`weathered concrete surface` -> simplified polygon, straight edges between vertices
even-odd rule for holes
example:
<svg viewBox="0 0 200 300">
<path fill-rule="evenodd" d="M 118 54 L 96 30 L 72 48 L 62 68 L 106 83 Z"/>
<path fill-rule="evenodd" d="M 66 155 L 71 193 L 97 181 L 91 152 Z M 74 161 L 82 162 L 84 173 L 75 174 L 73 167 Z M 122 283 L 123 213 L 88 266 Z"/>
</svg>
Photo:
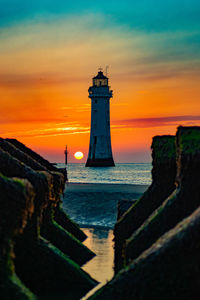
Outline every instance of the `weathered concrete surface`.
<svg viewBox="0 0 200 300">
<path fill-rule="evenodd" d="M 0 148 L 5 151 L 9 153 L 9 154 L 33 169 L 33 170 L 38 171 L 47 171 L 48 169 L 30 156 L 24 152 L 13 145 L 13 144 L 2 138 L 0 138 Z"/>
<path fill-rule="evenodd" d="M 39 237 L 37 243 L 29 239 L 28 244 L 24 245 L 24 240 L 18 239 L 15 249 L 17 259 L 15 260 L 16 270 L 17 273 L 26 285 L 30 289 L 41 299 L 79 299 L 98 283 L 93 279 L 74 262 L 68 258 L 60 251 L 49 242 Z"/>
<path fill-rule="evenodd" d="M 23 152 L 27 154 L 31 157 L 36 161 L 45 167 L 50 171 L 57 171 L 57 168 L 52 165 L 49 161 L 45 159 L 37 153 L 32 150 L 24 145 L 24 144 L 15 139 L 8 139 L 10 138 L 4 140 L 7 141 L 12 144 L 17 148 L 21 150 Z"/>
<path fill-rule="evenodd" d="M 86 234 L 84 233 L 76 223 L 71 220 L 70 219 L 64 211 L 60 206 L 55 207 L 54 216 L 54 220 L 61 226 L 70 233 L 77 239 L 82 242 L 87 238 Z"/>
<path fill-rule="evenodd" d="M 200 205 L 200 190 L 199 186 L 200 170 L 200 128 L 192 127 L 178 127 L 176 142 L 177 146 L 177 171 L 176 184 L 177 188 L 175 192 L 163 202 L 163 203 L 144 223 L 127 241 L 127 244 L 124 250 L 126 262 L 127 263 L 138 256 L 162 235 L 169 230 L 174 227 L 177 223 L 190 214 Z"/>
<path fill-rule="evenodd" d="M 15 269 L 13 261 L 14 254 L 13 252 L 14 240 L 16 236 L 22 234 L 24 227 L 26 226 L 27 220 L 32 214 L 34 210 L 34 198 L 35 194 L 31 185 L 27 180 L 22 180 L 17 178 L 13 179 L 8 179 L 7 177 L 0 175 L 0 244 L 0 299 L 14 299 L 18 300 L 25 299 L 35 299 L 35 297 L 22 283 L 15 273 Z"/>
<path fill-rule="evenodd" d="M 44 215 L 43 224 L 42 222 L 41 229 L 41 235 L 59 249 L 71 259 L 75 262 L 81 266 L 82 265 L 93 258 L 96 255 L 90 250 L 71 234 L 64 229 L 53 220 L 53 219 L 49 214 L 47 210 Z"/>
<path fill-rule="evenodd" d="M 163 201 L 172 193 L 175 188 L 176 164 L 175 136 L 157 136 L 153 138 L 152 149 L 153 166 L 152 173 L 152 184 L 148 189 L 142 196 L 122 217 L 116 224 L 114 229 L 115 243 L 115 274 L 123 267 L 122 249 L 126 239 L 130 237 L 135 230 L 142 225 L 142 224 L 147 218 L 156 208 L 160 206 Z"/>
<path fill-rule="evenodd" d="M 143 300 L 149 299 L 160 300 L 175 300 L 179 299 L 184 300 L 196 300 L 199 298 L 200 274 L 200 240 L 199 236 L 200 230 L 200 207 L 193 214 L 181 222 L 174 228 L 161 237 L 161 238 L 127 267 L 119 272 L 113 280 L 99 290 L 92 296 L 88 299 L 109 300 L 113 299 L 122 300 L 128 300 L 132 299 Z"/>
<path fill-rule="evenodd" d="M 124 214 L 137 200 L 133 200 L 135 199 L 131 200 L 120 200 L 118 201 L 117 210 L 117 220 L 119 220 Z"/>
<path fill-rule="evenodd" d="M 34 238 L 37 238 L 42 216 L 42 212 L 44 208 L 48 205 L 49 201 L 51 201 L 51 191 L 49 187 L 53 184 L 52 181 L 52 176 L 48 173 L 43 171 L 39 172 L 36 172 L 29 167 L 22 163 L 0 148 L 0 172 L 4 175 L 8 177 L 17 177 L 21 178 L 28 179 L 33 186 L 36 192 L 36 197 L 35 195 L 34 203 L 35 209 L 33 214 L 31 220 L 29 220 L 24 232 Z"/>
<path fill-rule="evenodd" d="M 26 146 L 22 143 L 15 139 L 4 139 L 7 141 L 12 144 L 17 148 L 21 150 L 21 151 L 25 153 L 29 156 L 31 157 L 40 164 L 46 168 L 50 171 L 54 171 L 57 172 L 58 170 L 58 168 L 56 167 L 47 160 L 45 159 L 37 153 L 31 149 Z M 66 168 L 60 168 L 59 171 L 64 175 L 65 183 L 67 180 L 67 173 Z"/>
</svg>

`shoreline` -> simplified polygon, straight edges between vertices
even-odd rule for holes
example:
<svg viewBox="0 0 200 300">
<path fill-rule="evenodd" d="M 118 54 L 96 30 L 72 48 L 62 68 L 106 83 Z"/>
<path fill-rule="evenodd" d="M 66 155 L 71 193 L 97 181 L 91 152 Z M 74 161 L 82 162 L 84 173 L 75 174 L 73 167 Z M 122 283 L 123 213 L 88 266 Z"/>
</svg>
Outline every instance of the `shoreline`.
<svg viewBox="0 0 200 300">
<path fill-rule="evenodd" d="M 65 193 L 72 192 L 76 193 L 77 192 L 98 192 L 117 193 L 136 193 L 141 194 L 145 192 L 145 191 L 149 186 L 150 185 L 135 184 L 131 184 L 105 183 L 83 183 L 67 182 L 65 188 Z"/>
</svg>

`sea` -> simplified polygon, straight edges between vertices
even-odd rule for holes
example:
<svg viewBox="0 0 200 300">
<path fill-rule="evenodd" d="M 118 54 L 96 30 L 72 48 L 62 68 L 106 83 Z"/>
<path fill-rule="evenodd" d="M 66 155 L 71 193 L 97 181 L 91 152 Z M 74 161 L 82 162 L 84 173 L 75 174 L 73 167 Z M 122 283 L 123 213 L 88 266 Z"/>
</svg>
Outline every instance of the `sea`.
<svg viewBox="0 0 200 300">
<path fill-rule="evenodd" d="M 151 170 L 152 166 L 151 163 L 119 163 L 114 167 L 103 167 L 99 168 L 91 167 L 85 167 L 85 164 L 72 163 L 67 165 L 68 175 L 68 181 L 76 183 L 97 183 L 120 184 L 142 184 L 146 185 L 151 183 Z M 65 165 L 59 164 L 61 167 Z"/>
<path fill-rule="evenodd" d="M 100 283 L 100 284 L 81 299 L 85 300 L 99 288 L 112 278 L 114 274 L 113 270 L 114 254 L 113 229 L 117 219 L 117 205 L 119 200 L 135 200 L 139 197 L 137 193 L 130 192 L 127 187 L 130 185 L 141 185 L 147 187 L 151 184 L 151 171 L 152 167 L 151 163 L 128 163 L 118 164 L 114 167 L 105 167 L 97 168 L 87 167 L 83 164 L 76 163 L 67 165 L 68 180 L 63 198 L 63 208 L 72 220 L 79 224 L 80 228 L 84 231 L 88 238 L 83 243 L 97 255 L 81 268 Z M 95 191 L 86 190 L 76 191 L 77 190 L 70 191 L 69 186 L 71 183 L 76 184 L 91 184 L 102 187 L 102 189 Z M 115 192 L 115 188 L 109 192 L 103 188 L 107 185 L 119 188 Z M 58 167 L 63 167 L 66 165 L 58 164 Z M 119 187 L 123 188 L 121 192 Z"/>
</svg>

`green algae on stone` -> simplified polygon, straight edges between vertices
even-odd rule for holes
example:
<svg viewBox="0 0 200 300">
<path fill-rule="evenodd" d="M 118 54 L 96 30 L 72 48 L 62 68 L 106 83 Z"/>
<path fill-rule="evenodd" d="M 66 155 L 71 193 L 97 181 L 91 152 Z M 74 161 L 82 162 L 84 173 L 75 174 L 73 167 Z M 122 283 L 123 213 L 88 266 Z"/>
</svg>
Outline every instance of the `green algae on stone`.
<svg viewBox="0 0 200 300">
<path fill-rule="evenodd" d="M 52 176 L 48 173 L 44 171 L 36 172 L 29 167 L 21 164 L 21 162 L 13 157 L 8 153 L 4 151 L 0 147 L 0 172 L 8 177 L 18 177 L 28 179 L 33 186 L 36 192 L 36 195 L 34 201 L 35 210 L 31 220 L 29 220 L 29 223 L 24 232 L 26 231 L 27 235 L 32 237 L 32 233 L 36 239 L 37 237 L 37 233 L 40 220 L 41 211 L 46 207 L 49 201 L 51 189 Z M 30 229 L 30 234 L 28 233 Z"/>
<path fill-rule="evenodd" d="M 24 285 L 16 275 L 13 260 L 14 255 L 13 250 L 14 241 L 16 236 L 21 234 L 25 226 L 26 226 L 27 220 L 33 212 L 33 206 L 34 192 L 32 187 L 30 183 L 26 180 L 22 180 L 17 178 L 13 179 L 10 179 L 0 174 L 0 195 L 1 193 L 0 202 L 0 276 L 1 280 L 0 287 L 0 295 L 2 299 L 14 299 L 19 300 L 24 299 L 35 299 L 35 297 Z"/>
<path fill-rule="evenodd" d="M 26 248 L 19 247 L 20 240 L 15 248 L 16 255 L 18 256 L 18 260 L 16 262 L 16 269 L 17 273 L 26 285 L 41 299 L 66 299 L 66 295 L 70 295 L 69 299 L 79 299 L 98 283 L 94 280 L 73 261 L 65 255 L 49 242 L 42 238 L 39 238 L 37 243 L 30 241 Z M 26 260 L 26 264 L 22 263 Z"/>
<path fill-rule="evenodd" d="M 153 152 L 153 156 L 155 152 L 155 157 L 157 161 L 163 161 L 166 159 L 173 159 L 176 152 L 175 141 L 174 136 L 167 135 L 165 136 L 157 136 L 153 137 L 153 140 L 151 148 Z"/>
<path fill-rule="evenodd" d="M 194 126 L 196 127 L 187 127 L 180 126 L 178 129 L 177 136 L 180 149 L 183 153 L 192 154 L 196 152 L 196 151 L 200 151 L 200 127 Z"/>
<path fill-rule="evenodd" d="M 57 223 L 70 233 L 75 237 L 82 242 L 88 237 L 85 234 L 75 222 L 69 218 L 69 217 L 60 206 L 59 204 L 57 207 L 56 205 L 55 211 L 54 218 Z"/>
<path fill-rule="evenodd" d="M 48 240 L 55 246 L 77 263 L 80 265 L 82 265 L 91 259 L 96 255 L 90 250 L 71 234 L 65 230 L 58 224 L 54 221 L 49 219 L 46 223 L 44 222 L 41 228 L 41 234 L 44 238 Z"/>
<path fill-rule="evenodd" d="M 200 191 L 199 187 L 200 167 L 200 142 L 198 147 L 193 149 L 193 155 L 189 154 L 192 153 L 188 149 L 193 146 L 189 137 L 196 137 L 199 130 L 199 143 L 200 141 L 200 128 L 196 127 L 179 127 L 177 133 L 177 158 L 178 170 L 176 178 L 177 184 L 177 188 L 175 192 L 166 199 L 163 203 L 144 223 L 127 241 L 124 250 L 126 258 L 126 263 L 135 258 L 139 255 L 153 243 L 163 234 L 169 230 L 184 218 L 194 211 L 200 204 Z M 188 137 L 184 141 L 185 145 L 184 149 L 180 150 L 181 140 L 186 136 Z"/>
</svg>

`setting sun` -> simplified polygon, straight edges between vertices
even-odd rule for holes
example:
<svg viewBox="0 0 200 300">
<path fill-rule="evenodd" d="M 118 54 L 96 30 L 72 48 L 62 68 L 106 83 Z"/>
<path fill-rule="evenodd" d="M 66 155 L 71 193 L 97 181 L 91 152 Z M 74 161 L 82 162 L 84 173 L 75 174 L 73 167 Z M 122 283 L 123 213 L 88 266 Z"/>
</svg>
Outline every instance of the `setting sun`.
<svg viewBox="0 0 200 300">
<path fill-rule="evenodd" d="M 84 156 L 82 152 L 79 151 L 75 153 L 74 156 L 75 158 L 79 160 L 83 158 Z"/>
</svg>

